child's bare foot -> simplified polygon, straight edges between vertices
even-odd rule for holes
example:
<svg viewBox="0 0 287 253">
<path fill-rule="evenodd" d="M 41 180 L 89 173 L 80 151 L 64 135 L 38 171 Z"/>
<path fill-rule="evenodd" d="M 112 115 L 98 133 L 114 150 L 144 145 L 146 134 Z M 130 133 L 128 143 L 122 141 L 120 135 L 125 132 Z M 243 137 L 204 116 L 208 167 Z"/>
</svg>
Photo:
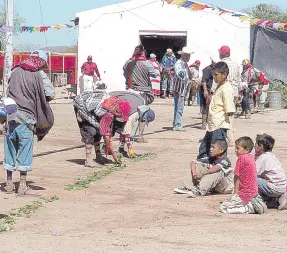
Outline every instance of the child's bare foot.
<svg viewBox="0 0 287 253">
<path fill-rule="evenodd" d="M 85 167 L 90 168 L 95 168 L 96 166 L 97 165 L 93 162 L 95 161 L 87 161 L 86 159 L 85 163 Z"/>
<path fill-rule="evenodd" d="M 15 187 L 13 183 L 11 184 L 6 184 L 6 186 L 4 188 L 5 193 L 7 194 L 11 194 L 15 193 Z"/>
<path fill-rule="evenodd" d="M 37 192 L 26 186 L 19 186 L 18 192 L 18 196 L 22 197 L 23 196 L 33 196 L 37 197 L 41 196 L 41 195 L 37 193 Z"/>
</svg>

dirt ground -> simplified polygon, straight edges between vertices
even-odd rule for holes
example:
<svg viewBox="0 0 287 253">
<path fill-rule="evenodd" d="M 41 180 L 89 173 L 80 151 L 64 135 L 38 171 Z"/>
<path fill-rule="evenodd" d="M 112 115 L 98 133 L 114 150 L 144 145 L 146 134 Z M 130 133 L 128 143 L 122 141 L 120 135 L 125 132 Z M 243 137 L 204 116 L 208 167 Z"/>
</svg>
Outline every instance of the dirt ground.
<svg viewBox="0 0 287 253">
<path fill-rule="evenodd" d="M 84 153 L 71 104 L 58 99 L 52 106 L 55 114 L 55 126 L 44 141 L 35 144 L 33 172 L 28 176 L 32 186 L 44 196 L 58 195 L 60 200 L 49 203 L 28 218 L 19 219 L 13 231 L 0 234 L 0 253 L 7 253 L 49 253 L 53 252 L 66 253 L 103 252 L 194 252 L 198 253 L 205 252 L 287 252 L 287 211 L 270 210 L 265 215 L 224 215 L 219 212 L 219 202 L 228 197 L 220 195 L 191 199 L 173 194 L 173 189 L 181 185 L 183 176 L 188 173 L 190 160 L 196 156 L 199 141 L 204 135 L 204 131 L 199 129 L 200 123 L 199 106 L 185 107 L 184 118 L 185 132 L 176 132 L 170 131 L 173 113 L 172 100 L 157 100 L 152 106 L 157 116 L 156 121 L 146 129 L 147 144 L 135 144 L 135 150 L 139 153 L 152 152 L 158 155 L 153 159 L 137 162 L 126 161 L 127 167 L 91 184 L 88 189 L 76 191 L 68 191 L 64 189 L 66 185 L 73 183 L 76 178 L 91 174 L 95 170 L 84 168 Z M 282 110 L 253 115 L 252 120 L 236 119 L 236 137 L 247 135 L 253 138 L 260 132 L 272 134 L 276 139 L 275 153 L 287 169 L 286 144 L 286 126 L 287 111 Z M 36 198 L 22 198 L 0 192 L 0 215 L 6 215 L 11 209 L 22 207 Z M 5 178 L 4 171 L 0 169 L 0 183 L 4 186 Z M 236 159 L 234 152 L 231 148 L 229 154 L 234 165 Z M 3 158 L 3 141 L 1 137 L 0 151 Z M 19 181 L 18 172 L 13 180 Z"/>
</svg>

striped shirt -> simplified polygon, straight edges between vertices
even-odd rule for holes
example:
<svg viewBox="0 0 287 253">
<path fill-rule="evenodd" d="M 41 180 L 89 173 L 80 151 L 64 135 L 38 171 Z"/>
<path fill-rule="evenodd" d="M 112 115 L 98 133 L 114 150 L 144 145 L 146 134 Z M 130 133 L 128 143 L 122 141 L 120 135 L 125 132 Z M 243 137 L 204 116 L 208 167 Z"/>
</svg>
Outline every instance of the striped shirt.
<svg viewBox="0 0 287 253">
<path fill-rule="evenodd" d="M 188 65 L 181 59 L 180 59 L 176 62 L 175 66 L 174 71 L 175 69 L 175 75 L 173 85 L 173 92 L 180 93 L 181 95 L 185 94 L 185 91 L 187 87 L 189 79 L 189 76 L 188 71 L 189 73 Z"/>
</svg>

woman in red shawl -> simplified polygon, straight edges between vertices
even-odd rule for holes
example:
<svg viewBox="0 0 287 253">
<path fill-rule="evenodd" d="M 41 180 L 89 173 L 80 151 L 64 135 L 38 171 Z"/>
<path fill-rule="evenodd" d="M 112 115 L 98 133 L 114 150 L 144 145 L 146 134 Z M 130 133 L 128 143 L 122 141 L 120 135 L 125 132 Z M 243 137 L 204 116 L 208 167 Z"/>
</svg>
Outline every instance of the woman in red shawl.
<svg viewBox="0 0 287 253">
<path fill-rule="evenodd" d="M 50 81 L 45 79 L 46 75 L 43 71 L 47 64 L 47 56 L 45 52 L 38 50 L 31 54 L 29 58 L 25 60 L 13 69 L 11 76 L 9 80 L 9 85 L 7 91 L 7 96 L 15 101 L 18 106 L 18 111 L 16 117 L 7 122 L 7 133 L 4 138 L 4 151 L 5 155 L 4 162 L 4 168 L 7 172 L 7 181 L 5 189 L 7 193 L 13 193 L 15 189 L 12 179 L 12 173 L 17 169 L 20 173 L 20 182 L 18 190 L 18 195 L 35 195 L 35 192 L 27 186 L 27 173 L 32 170 L 34 135 L 38 136 L 38 141 L 41 141 L 53 126 L 54 120 L 53 113 L 48 102 L 53 99 L 54 93 L 53 87 Z"/>
</svg>

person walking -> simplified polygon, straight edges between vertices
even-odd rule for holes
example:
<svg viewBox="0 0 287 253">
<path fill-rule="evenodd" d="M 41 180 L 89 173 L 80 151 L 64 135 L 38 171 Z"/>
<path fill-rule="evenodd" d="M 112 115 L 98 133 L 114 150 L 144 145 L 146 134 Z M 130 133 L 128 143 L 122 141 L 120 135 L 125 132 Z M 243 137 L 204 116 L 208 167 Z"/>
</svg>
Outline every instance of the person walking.
<svg viewBox="0 0 287 253">
<path fill-rule="evenodd" d="M 87 91 L 92 91 L 96 88 L 95 85 L 96 81 L 101 80 L 101 77 L 96 63 L 93 62 L 93 59 L 91 55 L 89 57 L 88 55 L 87 61 L 82 65 L 81 70 L 83 75 L 84 87 L 84 92 Z"/>
</svg>

